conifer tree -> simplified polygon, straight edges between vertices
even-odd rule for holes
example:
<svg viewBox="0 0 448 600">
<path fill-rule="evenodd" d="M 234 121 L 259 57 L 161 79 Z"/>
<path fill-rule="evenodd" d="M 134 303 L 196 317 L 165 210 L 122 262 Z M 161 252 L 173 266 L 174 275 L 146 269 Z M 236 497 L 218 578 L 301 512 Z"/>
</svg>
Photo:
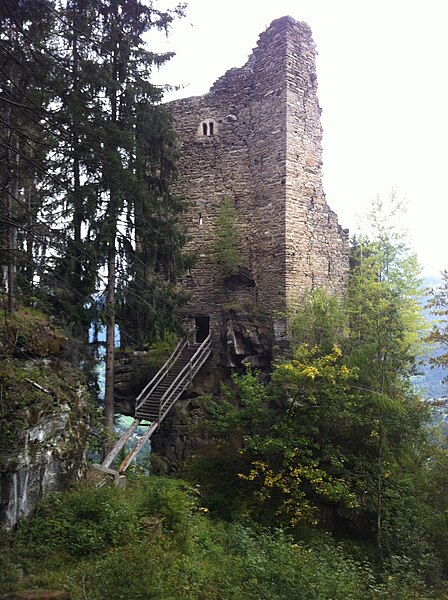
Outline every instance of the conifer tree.
<svg viewBox="0 0 448 600">
<path fill-rule="evenodd" d="M 106 427 L 111 435 L 113 423 L 113 368 L 117 286 L 120 282 L 121 327 L 130 331 L 129 340 L 135 341 L 135 332 L 140 331 L 134 315 L 150 314 L 139 342 L 151 341 L 158 331 L 176 326 L 172 310 L 180 299 L 173 285 L 182 266 L 181 249 L 184 239 L 176 219 L 184 205 L 170 195 L 169 186 L 174 170 L 174 143 L 167 114 L 159 106 L 163 91 L 151 83 L 151 71 L 170 58 L 170 54 L 159 55 L 147 49 L 142 37 L 153 28 L 166 31 L 174 18 L 182 14 L 182 5 L 166 12 L 140 0 L 72 0 L 59 4 L 51 0 L 14 2 L 7 0 L 0 9 L 2 31 L 0 35 L 1 85 L 1 206 L 3 226 L 1 232 L 2 260 L 9 274 L 4 286 L 9 291 L 11 311 L 14 307 L 16 262 L 19 258 L 22 288 L 38 283 L 38 289 L 32 290 L 58 318 L 64 317 L 75 334 L 85 342 L 99 296 L 105 298 L 103 317 L 107 330 Z"/>
<path fill-rule="evenodd" d="M 98 279 L 97 251 L 95 245 L 97 234 L 96 224 L 100 161 L 96 156 L 97 135 L 93 123 L 99 112 L 99 89 L 97 72 L 101 67 L 97 56 L 94 27 L 97 18 L 95 2 L 91 0 L 68 0 L 59 16 L 57 33 L 61 42 L 58 53 L 61 69 L 57 71 L 54 84 L 57 95 L 58 109 L 54 115 L 58 139 L 58 147 L 53 159 L 53 168 L 56 173 L 62 164 L 63 179 L 58 195 L 55 199 L 56 205 L 62 204 L 63 216 L 62 230 L 64 242 L 55 261 L 55 281 L 50 292 L 50 300 L 56 313 L 64 315 L 71 325 L 72 332 L 86 342 L 88 331 L 94 316 L 94 303 L 92 297 L 96 290 Z"/>
<path fill-rule="evenodd" d="M 131 345 L 144 346 L 158 337 L 162 337 L 166 331 L 179 331 L 179 325 L 176 320 L 175 311 L 184 296 L 174 287 L 180 274 L 186 268 L 189 260 L 180 253 L 186 238 L 178 218 L 185 208 L 185 201 L 173 196 L 170 190 L 170 185 L 176 174 L 175 162 L 176 158 L 175 141 L 171 128 L 170 116 L 164 108 L 143 102 L 136 110 L 135 169 L 136 185 L 131 223 L 134 227 L 135 245 L 127 244 L 126 251 L 127 260 L 122 274 L 128 282 L 128 286 L 120 285 L 118 318 L 124 340 Z"/>
<path fill-rule="evenodd" d="M 143 214 L 156 214 L 163 211 L 163 204 L 169 196 L 159 192 L 151 212 L 146 208 L 154 199 L 154 193 L 149 180 L 156 167 L 160 170 L 159 180 L 166 186 L 169 176 L 154 159 L 159 151 L 152 146 L 146 147 L 141 143 L 142 135 L 136 133 L 141 126 L 137 120 L 147 113 L 154 113 L 155 105 L 161 100 L 161 90 L 151 84 L 151 74 L 153 67 L 162 65 L 171 55 L 156 55 L 145 48 L 142 36 L 153 28 L 167 30 L 175 15 L 181 13 L 181 7 L 172 12 L 161 12 L 139 0 L 111 0 L 107 2 L 97 2 L 98 18 L 95 31 L 99 38 L 98 58 L 102 68 L 97 71 L 99 88 L 103 96 L 103 109 L 96 130 L 102 146 L 97 150 L 100 157 L 101 187 L 98 212 L 100 251 L 105 261 L 107 280 L 105 294 L 106 354 L 105 427 L 110 436 L 113 430 L 113 388 L 117 277 L 126 269 L 130 247 L 132 256 L 137 256 L 137 251 L 132 251 L 133 245 L 127 237 L 122 241 L 126 223 L 132 224 L 128 233 L 134 240 L 134 244 L 141 243 L 143 228 L 137 223 Z M 145 135 L 154 140 L 158 134 L 151 134 L 147 128 Z M 137 161 L 146 165 L 146 170 L 137 167 Z M 169 128 L 164 128 L 162 137 L 167 134 Z M 157 260 L 152 266 L 155 272 Z M 151 283 L 145 280 L 146 288 Z M 144 226 L 151 226 L 149 220 Z"/>
<path fill-rule="evenodd" d="M 44 111 L 50 95 L 44 76 L 51 62 L 48 45 L 51 36 L 52 18 L 42 21 L 37 18 L 36 4 L 29 0 L 23 0 L 19 3 L 5 0 L 0 9 L 0 145 L 1 149 L 0 170 L 1 185 L 0 192 L 2 219 L 4 226 L 1 233 L 2 261 L 6 268 L 7 276 L 3 286 L 7 291 L 9 312 L 15 309 L 18 291 L 27 294 L 33 283 L 37 229 L 36 208 L 42 198 L 36 184 L 45 185 L 45 160 L 48 150 L 48 135 L 42 135 L 44 127 Z M 41 2 L 44 9 L 52 5 L 51 0 Z"/>
</svg>

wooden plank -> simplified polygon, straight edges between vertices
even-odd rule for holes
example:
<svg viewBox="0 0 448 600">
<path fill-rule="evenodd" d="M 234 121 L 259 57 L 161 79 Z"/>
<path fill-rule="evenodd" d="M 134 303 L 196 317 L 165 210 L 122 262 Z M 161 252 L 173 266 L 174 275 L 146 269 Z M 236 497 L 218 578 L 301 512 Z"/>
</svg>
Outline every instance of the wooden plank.
<svg viewBox="0 0 448 600">
<path fill-rule="evenodd" d="M 118 454 L 122 449 L 133 433 L 135 432 L 141 421 L 141 419 L 135 419 L 131 425 L 117 442 L 110 452 L 103 461 L 102 464 L 103 467 L 110 467 Z"/>
<path fill-rule="evenodd" d="M 136 445 L 128 454 L 122 462 L 118 470 L 120 474 L 123 474 L 126 469 L 127 469 L 145 444 L 157 428 L 159 424 L 156 420 L 149 426 L 147 431 L 140 439 Z"/>
</svg>

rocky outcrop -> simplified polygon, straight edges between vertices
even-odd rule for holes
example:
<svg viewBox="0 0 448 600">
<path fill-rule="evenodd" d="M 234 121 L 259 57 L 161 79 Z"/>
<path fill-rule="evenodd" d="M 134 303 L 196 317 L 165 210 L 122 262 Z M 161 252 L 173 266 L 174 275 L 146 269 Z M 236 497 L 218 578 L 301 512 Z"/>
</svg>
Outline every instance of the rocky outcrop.
<svg viewBox="0 0 448 600">
<path fill-rule="evenodd" d="M 72 349 L 68 349 L 68 341 L 66 337 L 53 326 L 44 315 L 30 309 L 23 308 L 13 315 L 11 315 L 1 324 L 0 349 L 0 354 L 1 358 L 10 357 L 32 356 L 41 357 L 58 356 L 65 351 L 72 351 Z"/>
<path fill-rule="evenodd" d="M 197 397 L 181 399 L 174 406 L 169 414 L 162 423 L 160 429 L 156 431 L 151 440 L 152 450 L 165 459 L 166 471 L 177 471 L 180 465 L 190 456 L 208 444 L 210 440 L 209 436 L 202 424 L 207 417 L 207 409 L 208 397 L 198 396 Z"/>
<path fill-rule="evenodd" d="M 208 415 L 207 403 L 208 398 L 205 394 L 213 394 L 219 392 L 219 384 L 231 384 L 231 373 L 243 372 L 248 368 L 255 368 L 267 379 L 271 370 L 273 342 L 272 320 L 259 312 L 253 305 L 235 307 L 225 309 L 222 323 L 221 336 L 222 345 L 225 349 L 216 368 L 216 360 L 205 364 L 194 380 L 189 392 L 174 405 L 170 413 L 152 438 L 152 449 L 166 460 L 167 470 L 176 471 L 182 462 L 210 442 L 210 437 L 204 425 Z"/>
<path fill-rule="evenodd" d="M 150 361 L 150 353 L 145 351 L 127 352 L 120 351 L 115 357 L 114 378 L 114 391 L 115 409 L 122 414 L 133 416 L 135 408 L 135 399 L 146 385 L 154 376 L 158 370 Z"/>
<path fill-rule="evenodd" d="M 4 343 L 0 364 L 0 527 L 12 529 L 21 518 L 31 515 L 44 492 L 63 490 L 72 482 L 83 477 L 86 465 L 86 452 L 87 440 L 90 429 L 90 412 L 89 395 L 86 388 L 80 384 L 80 374 L 76 368 L 62 359 L 66 338 L 55 330 L 42 315 L 26 309 L 4 319 L 0 327 L 1 338 Z"/>
<path fill-rule="evenodd" d="M 44 493 L 51 491 L 59 491 L 67 487 L 71 482 L 82 478 L 86 467 L 85 452 L 89 427 L 88 403 L 80 387 L 73 395 L 70 402 L 55 403 L 51 412 L 44 412 L 35 419 L 29 411 L 22 411 L 22 428 L 19 440 L 14 444 L 15 448 L 2 448 L 0 468 L 0 525 L 7 529 L 13 528 L 21 518 L 31 514 Z M 28 415 L 30 422 L 26 423 Z"/>
<path fill-rule="evenodd" d="M 273 334 L 271 321 L 265 317 L 258 315 L 254 312 L 229 309 L 225 314 L 224 336 L 225 358 L 225 366 L 230 368 L 253 367 L 263 370 L 269 371 L 271 365 L 273 354 Z"/>
<path fill-rule="evenodd" d="M 242 373 L 248 368 L 255 368 L 267 379 L 269 375 L 273 358 L 274 338 L 272 319 L 264 314 L 252 302 L 229 306 L 222 311 L 221 327 L 218 333 L 219 340 L 215 347 L 215 356 L 206 362 L 194 379 L 190 387 L 175 404 L 161 426 L 152 437 L 151 442 L 153 450 L 165 459 L 168 470 L 177 470 L 179 466 L 187 457 L 201 448 L 209 442 L 209 437 L 201 423 L 207 418 L 207 397 L 219 393 L 222 383 L 231 384 L 231 373 L 238 372 Z M 156 368 L 150 366 L 150 358 L 148 352 L 118 354 L 116 364 L 115 396 L 117 409 L 125 414 L 133 415 L 136 397 L 155 374 Z"/>
</svg>

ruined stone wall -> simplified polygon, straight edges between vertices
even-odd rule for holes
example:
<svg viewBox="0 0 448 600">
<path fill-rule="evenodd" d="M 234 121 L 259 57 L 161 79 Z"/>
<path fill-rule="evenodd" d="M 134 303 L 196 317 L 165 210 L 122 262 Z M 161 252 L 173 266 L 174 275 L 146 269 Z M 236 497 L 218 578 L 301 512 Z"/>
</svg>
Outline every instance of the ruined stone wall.
<svg viewBox="0 0 448 600">
<path fill-rule="evenodd" d="M 323 285 L 333 292 L 340 293 L 344 285 L 348 264 L 347 234 L 338 227 L 336 215 L 326 205 L 321 182 L 321 138 L 320 111 L 317 98 L 313 40 L 308 27 L 288 17 L 276 20 L 261 36 L 245 67 L 229 71 L 215 83 L 207 95 L 172 102 L 168 105 L 173 115 L 180 146 L 179 177 L 174 191 L 190 203 L 187 219 L 191 238 L 187 249 L 198 254 L 197 264 L 181 283 L 191 294 L 191 302 L 186 313 L 210 315 L 214 333 L 222 332 L 223 306 L 254 304 L 271 316 L 284 311 L 288 302 L 298 302 L 304 290 Z M 236 280 L 230 285 L 224 279 L 215 258 L 216 222 L 222 201 L 229 198 L 237 211 L 238 242 L 243 264 L 251 273 L 252 283 Z"/>
<path fill-rule="evenodd" d="M 283 22 L 283 35 L 287 41 L 286 70 L 287 103 L 286 116 L 286 171 L 286 243 L 285 248 L 286 270 L 286 295 L 288 304 L 297 303 L 306 291 L 318 287 L 326 288 L 330 293 L 343 294 L 348 274 L 348 231 L 342 229 L 338 223 L 337 216 L 327 205 L 322 187 L 322 162 L 320 110 L 317 95 L 317 80 L 315 68 L 315 47 L 308 27 L 288 19 Z"/>
</svg>

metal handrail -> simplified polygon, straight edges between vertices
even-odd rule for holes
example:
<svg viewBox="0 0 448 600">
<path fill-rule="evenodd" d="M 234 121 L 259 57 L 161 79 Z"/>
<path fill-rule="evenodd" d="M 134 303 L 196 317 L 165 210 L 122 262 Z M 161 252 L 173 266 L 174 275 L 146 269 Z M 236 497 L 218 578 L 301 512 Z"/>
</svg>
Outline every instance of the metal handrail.
<svg viewBox="0 0 448 600">
<path fill-rule="evenodd" d="M 159 423 L 162 421 L 171 407 L 185 388 L 185 382 L 191 380 L 202 366 L 209 355 L 209 351 L 211 346 L 211 335 L 209 334 L 205 340 L 201 344 L 195 353 L 189 361 L 179 373 L 167 389 L 160 400 L 159 407 Z"/>
<path fill-rule="evenodd" d="M 179 355 L 188 344 L 188 342 L 186 339 L 180 340 L 170 356 L 161 368 L 150 381 L 140 393 L 136 399 L 136 411 L 143 405 L 154 390 L 161 381 L 167 374 L 172 365 L 175 363 Z"/>
<path fill-rule="evenodd" d="M 203 341 L 194 354 L 178 374 L 163 395 L 159 403 L 159 419 L 151 422 L 146 432 L 142 437 L 137 444 L 128 454 L 122 462 L 119 468 L 119 473 L 123 474 L 145 443 L 159 426 L 161 422 L 182 392 L 187 386 L 187 382 L 191 381 L 207 359 L 211 352 L 211 334 Z M 165 376 L 171 367 L 177 360 L 184 349 L 189 345 L 187 341 L 181 341 L 177 346 L 162 368 L 144 389 L 138 397 L 139 400 L 144 396 L 138 407 L 145 403 L 152 391 Z M 115 446 L 113 450 L 106 459 L 108 467 L 110 466 L 120 450 L 141 422 L 141 419 L 136 418 L 130 428 L 122 437 Z"/>
</svg>

